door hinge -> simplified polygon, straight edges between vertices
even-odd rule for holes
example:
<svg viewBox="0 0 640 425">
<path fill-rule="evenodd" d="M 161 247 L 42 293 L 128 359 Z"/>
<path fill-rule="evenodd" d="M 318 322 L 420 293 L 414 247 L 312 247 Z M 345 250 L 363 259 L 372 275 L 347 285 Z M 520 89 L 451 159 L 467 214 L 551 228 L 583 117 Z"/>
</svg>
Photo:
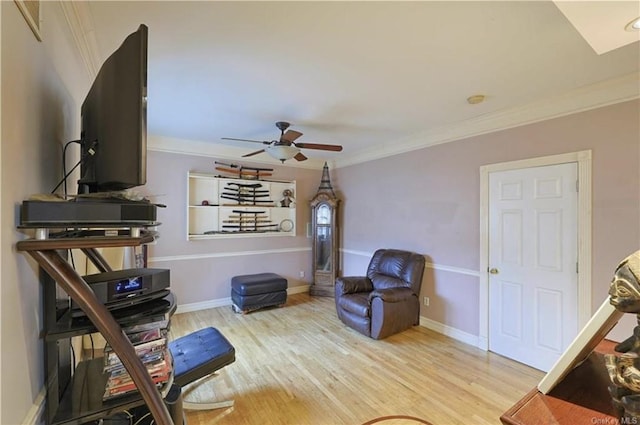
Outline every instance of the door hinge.
<svg viewBox="0 0 640 425">
<path fill-rule="evenodd" d="M 579 192 L 579 180 L 576 180 L 576 192 Z"/>
<path fill-rule="evenodd" d="M 576 273 L 579 274 L 579 264 L 580 263 L 576 262 Z"/>
</svg>

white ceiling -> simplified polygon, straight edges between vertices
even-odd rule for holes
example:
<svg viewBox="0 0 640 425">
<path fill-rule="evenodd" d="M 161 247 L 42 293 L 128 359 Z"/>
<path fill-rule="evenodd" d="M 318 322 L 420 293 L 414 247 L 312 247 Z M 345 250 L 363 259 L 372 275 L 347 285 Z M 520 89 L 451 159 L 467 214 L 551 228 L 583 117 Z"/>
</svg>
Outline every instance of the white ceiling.
<svg viewBox="0 0 640 425">
<path fill-rule="evenodd" d="M 305 134 L 297 141 L 344 145 L 342 154 L 305 150 L 308 166 L 327 159 L 339 166 L 468 136 L 639 97 L 640 44 L 637 40 L 599 55 L 553 2 L 539 1 L 310 2 L 130 1 L 126 2 L 94 1 L 68 5 L 80 20 L 75 31 L 82 34 L 87 63 L 95 68 L 142 22 L 149 27 L 148 90 L 148 130 L 158 146 L 185 151 L 207 150 L 214 144 L 223 144 L 224 155 L 233 158 L 260 148 L 252 143 L 220 141 L 224 137 L 272 140 L 280 134 L 274 123 L 279 120 L 290 121 L 294 129 Z M 615 3 L 620 7 L 600 9 L 599 31 L 606 35 L 622 31 L 630 20 L 640 15 L 639 2 L 573 2 L 568 3 Z M 465 98 L 475 94 L 486 94 L 485 103 L 469 105 Z M 619 23 L 621 8 L 631 14 Z M 265 153 L 251 159 L 269 161 Z M 607 22 L 607 9 L 616 11 Z"/>
</svg>

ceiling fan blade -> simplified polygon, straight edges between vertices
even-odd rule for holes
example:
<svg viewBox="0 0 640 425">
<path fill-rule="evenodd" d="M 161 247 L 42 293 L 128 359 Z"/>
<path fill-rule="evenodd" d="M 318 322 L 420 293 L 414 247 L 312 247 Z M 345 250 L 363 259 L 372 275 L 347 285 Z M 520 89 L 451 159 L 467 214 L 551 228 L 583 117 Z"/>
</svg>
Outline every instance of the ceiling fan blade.
<svg viewBox="0 0 640 425">
<path fill-rule="evenodd" d="M 269 144 L 272 142 L 263 141 L 259 141 L 246 139 L 232 138 L 223 137 L 222 140 L 226 140 L 241 141 L 258 143 L 265 144 Z"/>
<path fill-rule="evenodd" d="M 265 150 L 263 149 L 257 151 L 247 154 L 241 156 L 243 157 L 248 157 L 252 156 L 265 152 Z"/>
<path fill-rule="evenodd" d="M 295 143 L 295 146 L 299 148 L 313 149 L 331 151 L 339 152 L 343 150 L 342 146 L 338 145 L 321 144 L 311 143 Z"/>
<path fill-rule="evenodd" d="M 281 140 L 287 141 L 292 143 L 293 142 L 301 136 L 304 134 L 294 130 L 288 130 L 281 135 Z"/>
<path fill-rule="evenodd" d="M 307 157 L 303 154 L 300 152 L 293 157 L 298 161 L 302 161 L 307 160 Z"/>
</svg>

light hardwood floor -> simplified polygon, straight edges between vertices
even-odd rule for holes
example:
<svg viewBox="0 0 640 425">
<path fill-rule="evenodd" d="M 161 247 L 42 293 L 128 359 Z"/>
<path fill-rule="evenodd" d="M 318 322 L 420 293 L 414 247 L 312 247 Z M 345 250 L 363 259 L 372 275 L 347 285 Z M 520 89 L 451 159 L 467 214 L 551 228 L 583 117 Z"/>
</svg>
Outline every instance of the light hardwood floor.
<svg viewBox="0 0 640 425">
<path fill-rule="evenodd" d="M 473 424 L 499 424 L 499 416 L 533 387 L 544 376 L 541 372 L 497 355 L 480 350 L 419 326 L 380 341 L 370 339 L 346 327 L 337 319 L 333 299 L 298 294 L 289 296 L 286 307 L 261 310 L 246 315 L 234 314 L 229 306 L 176 315 L 172 318 L 171 333 L 174 338 L 207 326 L 217 327 L 236 348 L 236 362 L 221 370 L 219 375 L 184 389 L 185 398 L 191 401 L 235 399 L 235 407 L 205 412 L 192 411 L 187 413 L 188 425 L 315 424 L 361 424 L 377 417 L 391 415 L 410 415 L 429 421 L 434 425 Z"/>
</svg>

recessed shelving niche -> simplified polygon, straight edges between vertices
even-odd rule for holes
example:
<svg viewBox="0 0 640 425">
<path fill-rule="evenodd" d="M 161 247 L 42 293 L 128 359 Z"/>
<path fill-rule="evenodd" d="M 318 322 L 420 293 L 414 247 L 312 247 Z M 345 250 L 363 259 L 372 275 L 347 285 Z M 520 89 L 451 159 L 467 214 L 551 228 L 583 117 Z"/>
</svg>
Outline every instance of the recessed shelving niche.
<svg viewBox="0 0 640 425">
<path fill-rule="evenodd" d="M 296 210 L 295 206 L 296 186 L 295 181 L 279 181 L 238 179 L 222 177 L 202 173 L 188 172 L 187 206 L 187 240 L 246 237 L 295 236 L 296 230 Z"/>
</svg>

